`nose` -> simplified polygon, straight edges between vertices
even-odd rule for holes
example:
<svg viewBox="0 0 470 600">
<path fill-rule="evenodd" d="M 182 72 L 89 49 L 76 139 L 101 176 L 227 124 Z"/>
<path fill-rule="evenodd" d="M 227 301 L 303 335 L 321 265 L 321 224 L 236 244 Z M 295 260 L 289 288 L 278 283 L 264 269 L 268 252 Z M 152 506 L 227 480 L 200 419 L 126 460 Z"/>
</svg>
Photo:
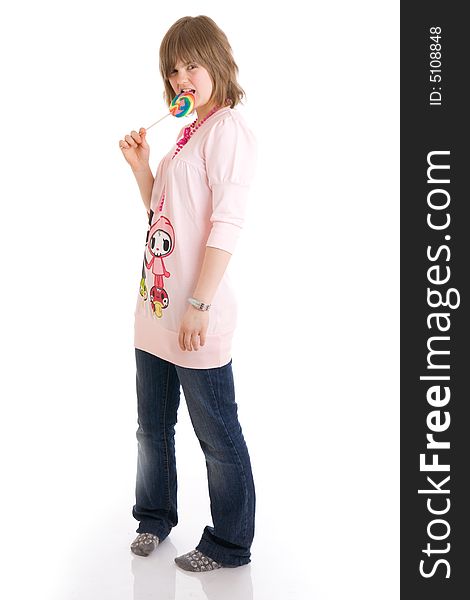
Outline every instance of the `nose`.
<svg viewBox="0 0 470 600">
<path fill-rule="evenodd" d="M 188 80 L 187 76 L 186 71 L 182 70 L 179 70 L 178 73 L 177 82 L 180 87 L 183 87 L 188 84 Z"/>
</svg>

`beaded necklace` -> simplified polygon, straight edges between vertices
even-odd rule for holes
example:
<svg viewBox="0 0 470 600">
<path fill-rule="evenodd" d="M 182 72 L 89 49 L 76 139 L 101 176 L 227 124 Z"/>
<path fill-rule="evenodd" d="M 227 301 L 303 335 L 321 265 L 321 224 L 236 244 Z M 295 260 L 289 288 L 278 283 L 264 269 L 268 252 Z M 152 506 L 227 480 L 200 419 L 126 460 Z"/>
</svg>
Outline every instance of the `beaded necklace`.
<svg viewBox="0 0 470 600">
<path fill-rule="evenodd" d="M 203 119 L 196 125 L 197 119 L 187 127 L 186 126 L 184 130 L 183 137 L 176 143 L 177 147 L 172 157 L 172 159 L 177 155 L 190 138 L 205 121 L 221 107 L 217 105 L 209 112 L 207 116 Z M 231 103 L 231 99 L 226 99 L 225 106 Z"/>
</svg>

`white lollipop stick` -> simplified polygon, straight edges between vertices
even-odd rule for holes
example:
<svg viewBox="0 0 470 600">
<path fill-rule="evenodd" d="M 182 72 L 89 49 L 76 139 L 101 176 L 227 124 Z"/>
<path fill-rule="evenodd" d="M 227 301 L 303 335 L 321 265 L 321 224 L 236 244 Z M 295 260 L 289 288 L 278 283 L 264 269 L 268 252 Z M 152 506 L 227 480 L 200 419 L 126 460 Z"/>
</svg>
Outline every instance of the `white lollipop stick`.
<svg viewBox="0 0 470 600">
<path fill-rule="evenodd" d="M 147 130 L 149 129 L 165 118 L 171 115 L 170 111 L 169 113 L 168 113 L 163 117 L 158 120 L 148 127 L 145 129 Z"/>
<path fill-rule="evenodd" d="M 168 116 L 173 114 L 172 110 L 179 109 L 179 107 L 172 104 L 177 101 L 181 104 L 184 98 L 189 101 L 192 105 L 192 111 L 189 111 L 187 105 L 185 111 L 181 114 L 173 115 L 179 118 L 194 111 L 194 101 L 195 103 L 194 95 L 190 92 L 181 92 L 174 98 L 172 102 L 171 109 L 166 115 L 158 120 L 148 127 L 147 126 L 146 131 Z"/>
</svg>

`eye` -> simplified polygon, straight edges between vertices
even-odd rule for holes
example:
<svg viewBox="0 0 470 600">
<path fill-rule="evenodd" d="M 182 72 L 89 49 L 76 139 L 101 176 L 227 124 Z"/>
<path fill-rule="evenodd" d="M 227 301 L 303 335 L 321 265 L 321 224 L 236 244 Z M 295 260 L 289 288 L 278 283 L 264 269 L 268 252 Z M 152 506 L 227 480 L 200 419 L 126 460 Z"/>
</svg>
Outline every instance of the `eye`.
<svg viewBox="0 0 470 600">
<path fill-rule="evenodd" d="M 196 64 L 189 64 L 188 67 L 191 71 L 192 70 L 198 67 L 197 66 Z M 173 69 L 170 73 L 170 76 L 177 72 L 177 69 Z"/>
</svg>

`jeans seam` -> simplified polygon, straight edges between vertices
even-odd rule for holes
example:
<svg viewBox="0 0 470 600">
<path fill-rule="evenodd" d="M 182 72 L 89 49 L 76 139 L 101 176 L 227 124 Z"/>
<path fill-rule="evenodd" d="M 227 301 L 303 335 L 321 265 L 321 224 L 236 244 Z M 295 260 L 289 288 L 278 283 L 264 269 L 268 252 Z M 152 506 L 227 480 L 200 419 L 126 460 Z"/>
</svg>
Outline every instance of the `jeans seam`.
<svg viewBox="0 0 470 600">
<path fill-rule="evenodd" d="M 209 369 L 205 372 L 207 372 L 210 387 L 214 398 L 216 402 L 217 408 L 226 433 L 234 451 L 237 457 L 239 465 L 242 475 L 242 482 L 244 489 L 244 502 L 246 503 L 248 497 L 248 493 L 247 480 L 245 470 L 238 451 L 228 430 L 221 409 L 220 411 L 219 401 L 214 389 L 211 378 Z M 245 517 L 243 533 L 243 539 L 245 543 L 247 539 L 248 519 L 248 504 L 245 511 Z"/>
</svg>

